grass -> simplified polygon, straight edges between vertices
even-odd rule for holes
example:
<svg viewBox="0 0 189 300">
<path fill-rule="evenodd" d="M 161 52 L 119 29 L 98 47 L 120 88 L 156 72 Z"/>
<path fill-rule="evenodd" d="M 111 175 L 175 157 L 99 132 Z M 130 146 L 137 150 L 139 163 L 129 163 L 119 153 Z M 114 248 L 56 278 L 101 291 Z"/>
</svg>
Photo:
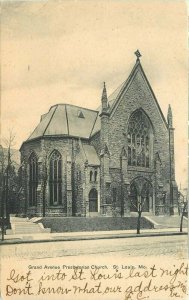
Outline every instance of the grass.
<svg viewBox="0 0 189 300">
<path fill-rule="evenodd" d="M 51 232 L 73 232 L 96 231 L 106 231 L 123 230 L 136 229 L 137 223 L 137 217 L 96 217 L 92 218 L 80 217 L 45 217 L 40 220 L 44 227 L 49 228 L 51 228 Z M 149 229 L 153 228 L 153 224 L 149 221 L 142 217 L 141 220 L 141 229 Z"/>
</svg>

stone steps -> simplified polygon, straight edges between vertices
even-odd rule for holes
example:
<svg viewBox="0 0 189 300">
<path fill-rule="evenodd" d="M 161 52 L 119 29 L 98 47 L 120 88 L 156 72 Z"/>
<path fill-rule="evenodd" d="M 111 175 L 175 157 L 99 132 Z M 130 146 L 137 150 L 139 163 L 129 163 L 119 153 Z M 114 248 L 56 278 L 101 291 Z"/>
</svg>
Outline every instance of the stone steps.
<svg viewBox="0 0 189 300">
<path fill-rule="evenodd" d="M 40 223 L 34 223 L 27 218 L 24 218 L 10 217 L 11 229 L 6 231 L 6 234 L 27 234 L 44 233 L 48 233 L 52 231 L 48 228 L 44 228 L 42 224 Z"/>
<path fill-rule="evenodd" d="M 180 226 L 181 216 L 154 216 L 150 215 L 152 216 L 144 216 L 146 219 L 154 224 L 154 228 L 156 229 L 163 228 L 179 228 Z M 183 228 L 187 228 L 188 226 L 188 222 L 187 218 L 184 217 L 183 222 Z"/>
</svg>

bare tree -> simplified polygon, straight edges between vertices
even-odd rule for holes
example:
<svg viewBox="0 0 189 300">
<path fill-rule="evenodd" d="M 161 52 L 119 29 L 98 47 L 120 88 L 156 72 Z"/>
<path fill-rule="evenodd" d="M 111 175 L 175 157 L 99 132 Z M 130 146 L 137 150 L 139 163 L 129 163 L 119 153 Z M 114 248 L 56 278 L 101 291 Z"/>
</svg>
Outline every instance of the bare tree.
<svg viewBox="0 0 189 300">
<path fill-rule="evenodd" d="M 5 185 L 5 179 L 4 175 L 5 171 L 5 160 L 4 155 L 3 148 L 0 144 L 0 189 L 1 207 L 1 228 L 2 240 L 4 240 L 5 223 L 4 220 L 5 214 L 4 216 L 5 208 L 5 204 L 4 206 L 5 201 L 4 197 Z"/>
<path fill-rule="evenodd" d="M 14 181 L 16 177 L 15 174 L 15 169 L 13 163 L 11 150 L 14 146 L 15 135 L 11 129 L 9 132 L 9 136 L 3 140 L 3 142 L 5 146 L 4 149 L 1 145 L 0 154 L 0 179 L 1 201 L 1 222 L 2 240 L 4 240 L 5 228 L 5 224 L 6 226 L 10 224 L 9 215 L 9 197 L 11 192 L 14 187 L 15 189 Z"/>
<path fill-rule="evenodd" d="M 136 206 L 132 200 L 131 198 L 131 203 L 133 207 L 135 207 L 138 214 L 137 223 L 137 234 L 140 234 L 141 222 L 141 218 L 143 210 L 146 200 L 146 198 L 143 198 L 143 201 L 142 198 L 141 196 L 140 196 L 137 202 L 137 204 Z"/>
</svg>

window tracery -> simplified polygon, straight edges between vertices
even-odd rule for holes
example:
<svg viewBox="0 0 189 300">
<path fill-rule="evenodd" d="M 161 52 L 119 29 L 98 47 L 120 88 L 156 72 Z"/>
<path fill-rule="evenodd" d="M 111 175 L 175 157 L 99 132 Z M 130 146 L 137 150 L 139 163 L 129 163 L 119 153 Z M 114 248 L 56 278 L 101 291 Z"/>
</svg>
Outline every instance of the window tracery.
<svg viewBox="0 0 189 300">
<path fill-rule="evenodd" d="M 32 153 L 29 159 L 29 205 L 32 206 L 36 206 L 37 202 L 37 195 L 38 177 L 38 169 L 37 158 L 35 154 L 33 153 Z"/>
<path fill-rule="evenodd" d="M 151 125 L 146 115 L 145 115 L 143 111 L 139 110 L 133 114 L 129 123 L 127 136 L 128 148 L 128 165 L 131 166 L 137 166 L 149 168 L 150 166 L 150 141 Z"/>
<path fill-rule="evenodd" d="M 57 205 L 62 203 L 62 159 L 61 154 L 57 151 L 56 150 L 51 154 L 50 161 L 50 174 L 49 178 L 50 192 L 50 205 Z"/>
</svg>

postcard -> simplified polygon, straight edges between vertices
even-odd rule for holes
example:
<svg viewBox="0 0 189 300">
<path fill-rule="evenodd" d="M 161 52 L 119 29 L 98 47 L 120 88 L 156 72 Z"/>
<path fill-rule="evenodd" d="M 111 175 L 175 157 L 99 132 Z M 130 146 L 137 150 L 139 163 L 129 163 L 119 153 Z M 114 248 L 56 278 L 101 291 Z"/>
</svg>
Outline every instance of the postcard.
<svg viewBox="0 0 189 300">
<path fill-rule="evenodd" d="M 1 1 L 1 83 L 0 200 L 1 299 L 21 300 L 72 299 L 133 300 L 188 299 L 188 195 L 187 140 L 188 98 L 188 20 L 187 1 L 143 0 L 105 0 L 9 1 Z"/>
</svg>

